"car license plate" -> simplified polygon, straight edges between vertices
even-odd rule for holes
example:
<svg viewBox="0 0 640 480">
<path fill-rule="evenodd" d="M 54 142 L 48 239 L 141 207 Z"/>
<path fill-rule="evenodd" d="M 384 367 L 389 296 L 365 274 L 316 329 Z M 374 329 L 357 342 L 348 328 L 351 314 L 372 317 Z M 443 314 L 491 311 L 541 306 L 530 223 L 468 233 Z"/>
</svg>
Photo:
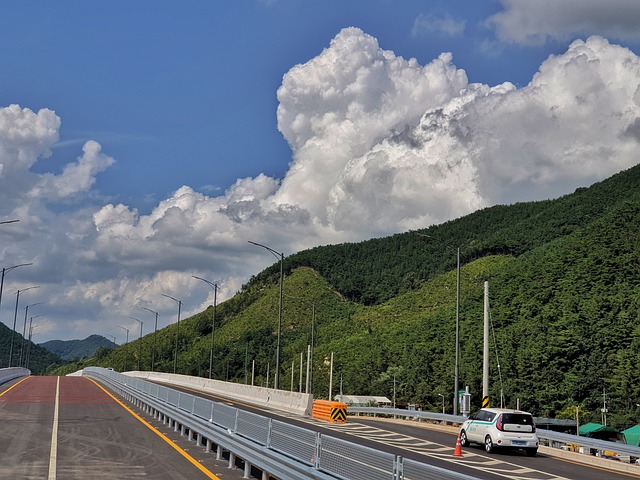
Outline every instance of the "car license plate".
<svg viewBox="0 0 640 480">
<path fill-rule="evenodd" d="M 524 446 L 526 445 L 526 441 L 513 440 L 512 443 L 512 445 L 517 446 Z"/>
</svg>

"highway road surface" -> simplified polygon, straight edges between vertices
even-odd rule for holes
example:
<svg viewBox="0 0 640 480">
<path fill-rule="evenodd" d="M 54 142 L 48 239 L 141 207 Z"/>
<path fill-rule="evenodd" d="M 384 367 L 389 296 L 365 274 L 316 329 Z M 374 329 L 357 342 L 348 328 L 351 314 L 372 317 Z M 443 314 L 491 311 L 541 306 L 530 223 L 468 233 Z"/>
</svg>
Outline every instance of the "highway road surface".
<svg viewBox="0 0 640 480">
<path fill-rule="evenodd" d="M 229 468 L 228 458 L 216 459 L 215 453 L 206 453 L 204 447 L 115 397 L 100 385 L 85 377 L 30 377 L 0 386 L 0 479 L 94 480 L 147 478 L 160 480 L 207 479 L 236 480 L 243 477 L 243 467 Z M 349 417 L 347 424 L 331 424 L 236 403 L 228 399 L 215 397 L 220 401 L 334 436 L 478 478 L 490 480 L 607 480 L 640 479 L 640 466 L 638 475 L 582 465 L 542 453 L 533 459 L 521 454 L 485 454 L 481 448 L 468 447 L 463 450 L 464 457 L 454 457 L 455 433 L 427 429 L 415 422 L 380 421 L 368 418 Z"/>
<path fill-rule="evenodd" d="M 192 446 L 181 435 L 159 425 L 152 425 L 93 381 L 83 377 L 29 377 L 21 380 L 16 380 L 0 386 L 0 479 L 23 480 L 35 479 L 84 480 L 121 479 L 188 480 L 210 479 L 233 480 L 242 478 L 243 469 L 229 469 L 227 460 L 216 460 L 215 455 L 204 453 L 204 448 Z"/>
<path fill-rule="evenodd" d="M 346 424 L 329 423 L 293 415 L 287 415 L 271 409 L 264 409 L 215 395 L 185 387 L 171 387 L 188 393 L 195 394 L 280 420 L 301 426 L 356 443 L 481 479 L 493 480 L 619 480 L 640 479 L 640 465 L 636 473 L 620 472 L 615 470 L 616 462 L 603 460 L 604 466 L 595 466 L 587 465 L 540 451 L 536 457 L 529 457 L 520 452 L 505 452 L 486 454 L 483 447 L 470 446 L 463 449 L 463 457 L 453 457 L 458 429 L 430 427 L 426 424 L 412 421 L 375 419 L 370 417 L 357 417 L 349 416 Z"/>
</svg>

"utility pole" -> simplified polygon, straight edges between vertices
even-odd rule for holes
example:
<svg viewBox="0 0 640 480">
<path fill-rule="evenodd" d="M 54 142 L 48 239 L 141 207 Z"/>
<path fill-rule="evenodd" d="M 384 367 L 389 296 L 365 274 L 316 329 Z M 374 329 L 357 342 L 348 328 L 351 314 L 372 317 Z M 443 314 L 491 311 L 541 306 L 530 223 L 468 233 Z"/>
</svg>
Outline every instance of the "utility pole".
<svg viewBox="0 0 640 480">
<path fill-rule="evenodd" d="M 485 280 L 484 285 L 484 324 L 483 347 L 483 379 L 482 402 L 482 408 L 487 408 L 490 406 L 489 391 L 489 282 Z"/>
</svg>

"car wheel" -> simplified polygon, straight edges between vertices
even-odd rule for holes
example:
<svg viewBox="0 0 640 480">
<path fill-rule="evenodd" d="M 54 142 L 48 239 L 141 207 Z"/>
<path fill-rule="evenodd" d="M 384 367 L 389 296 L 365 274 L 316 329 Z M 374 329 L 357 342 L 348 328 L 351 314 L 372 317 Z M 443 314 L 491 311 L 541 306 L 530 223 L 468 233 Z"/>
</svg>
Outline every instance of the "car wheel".
<svg viewBox="0 0 640 480">
<path fill-rule="evenodd" d="M 488 434 L 485 439 L 485 451 L 488 453 L 492 453 L 494 450 L 494 446 L 491 438 Z"/>
<path fill-rule="evenodd" d="M 460 433 L 460 442 L 461 446 L 466 447 L 469 445 L 469 442 L 465 431 L 463 429 Z"/>
<path fill-rule="evenodd" d="M 537 454 L 537 448 L 528 448 L 530 449 L 526 449 L 526 455 L 530 457 L 535 457 Z"/>
</svg>

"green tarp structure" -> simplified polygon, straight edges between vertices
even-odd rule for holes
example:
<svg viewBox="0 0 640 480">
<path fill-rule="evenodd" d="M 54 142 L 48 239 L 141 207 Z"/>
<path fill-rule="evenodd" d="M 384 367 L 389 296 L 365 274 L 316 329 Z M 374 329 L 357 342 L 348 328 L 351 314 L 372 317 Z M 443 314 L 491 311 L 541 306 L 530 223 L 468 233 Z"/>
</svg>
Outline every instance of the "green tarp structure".
<svg viewBox="0 0 640 480">
<path fill-rule="evenodd" d="M 627 429 L 622 432 L 625 436 L 626 441 L 627 445 L 640 446 L 640 425 L 637 425 L 628 429 Z"/>
<path fill-rule="evenodd" d="M 616 429 L 596 423 L 587 423 L 579 427 L 579 435 L 594 438 L 606 440 L 614 440 L 620 437 L 620 433 Z"/>
</svg>

